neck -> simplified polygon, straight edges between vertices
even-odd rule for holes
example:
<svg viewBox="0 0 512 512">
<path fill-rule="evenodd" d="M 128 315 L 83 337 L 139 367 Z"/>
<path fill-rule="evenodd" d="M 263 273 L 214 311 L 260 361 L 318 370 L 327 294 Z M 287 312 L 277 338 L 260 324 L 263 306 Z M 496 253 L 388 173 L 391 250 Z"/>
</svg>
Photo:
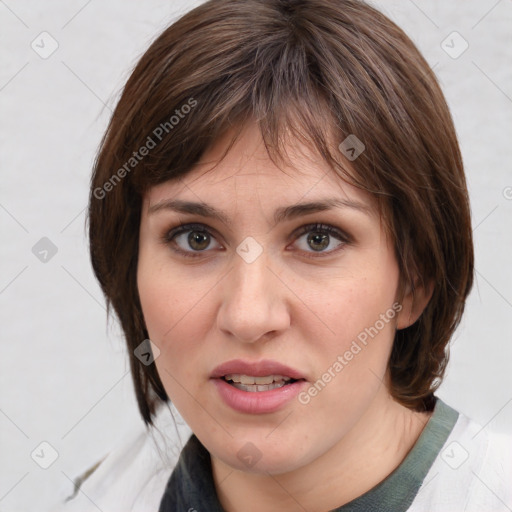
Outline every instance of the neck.
<svg viewBox="0 0 512 512">
<path fill-rule="evenodd" d="M 307 510 L 311 512 L 323 512 L 337 508 L 351 501 L 369 490 L 387 477 L 404 459 L 417 441 L 431 414 L 414 412 L 395 402 L 387 393 L 377 398 L 346 436 L 325 453 L 307 465 L 289 472 L 275 475 L 251 473 L 235 470 L 212 455 L 212 472 L 219 501 L 226 512 L 272 510 L 288 511 Z"/>
</svg>

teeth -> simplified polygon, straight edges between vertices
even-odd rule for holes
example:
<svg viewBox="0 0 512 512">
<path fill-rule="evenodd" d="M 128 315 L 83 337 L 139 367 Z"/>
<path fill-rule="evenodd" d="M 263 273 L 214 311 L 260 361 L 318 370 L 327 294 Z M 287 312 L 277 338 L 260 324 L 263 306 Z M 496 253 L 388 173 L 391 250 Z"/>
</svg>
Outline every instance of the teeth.
<svg viewBox="0 0 512 512">
<path fill-rule="evenodd" d="M 229 374 L 224 377 L 226 381 L 232 381 L 235 383 L 240 383 L 246 385 L 269 385 L 273 383 L 281 383 L 283 384 L 291 380 L 291 378 L 280 375 L 273 375 L 258 377 L 245 375 L 235 374 Z"/>
<path fill-rule="evenodd" d="M 281 380 L 280 382 L 274 382 L 270 384 L 266 385 L 260 385 L 252 384 L 246 385 L 241 383 L 235 382 L 232 383 L 233 386 L 240 390 L 250 392 L 256 392 L 267 391 L 285 386 L 286 382 Z"/>
</svg>

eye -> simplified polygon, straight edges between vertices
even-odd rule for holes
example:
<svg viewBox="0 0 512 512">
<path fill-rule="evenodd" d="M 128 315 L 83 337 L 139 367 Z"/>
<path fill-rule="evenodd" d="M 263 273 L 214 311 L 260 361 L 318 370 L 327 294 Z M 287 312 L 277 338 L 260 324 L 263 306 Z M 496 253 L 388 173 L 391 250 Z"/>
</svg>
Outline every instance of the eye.
<svg viewBox="0 0 512 512">
<path fill-rule="evenodd" d="M 350 237 L 336 227 L 328 225 L 315 223 L 303 226 L 298 229 L 291 237 L 295 239 L 300 250 L 307 254 L 308 257 L 318 257 L 328 255 L 342 248 L 350 241 Z M 199 257 L 209 249 L 215 248 L 220 249 L 224 248 L 217 241 L 209 229 L 204 224 L 182 224 L 165 233 L 162 238 L 162 242 L 170 246 L 175 251 L 187 257 Z M 217 244 L 216 248 L 211 246 Z"/>
<path fill-rule="evenodd" d="M 315 257 L 333 253 L 350 242 L 349 236 L 344 233 L 339 229 L 329 225 L 321 224 L 311 224 L 303 226 L 293 235 L 297 237 L 297 244 L 302 251 L 309 253 L 307 257 Z"/>
<path fill-rule="evenodd" d="M 171 245 L 173 250 L 187 257 L 196 257 L 202 255 L 200 253 L 212 248 L 212 242 L 216 240 L 210 231 L 203 224 L 184 224 L 172 229 L 163 236 L 162 241 L 166 244 Z M 217 249 L 223 247 L 217 243 Z"/>
</svg>

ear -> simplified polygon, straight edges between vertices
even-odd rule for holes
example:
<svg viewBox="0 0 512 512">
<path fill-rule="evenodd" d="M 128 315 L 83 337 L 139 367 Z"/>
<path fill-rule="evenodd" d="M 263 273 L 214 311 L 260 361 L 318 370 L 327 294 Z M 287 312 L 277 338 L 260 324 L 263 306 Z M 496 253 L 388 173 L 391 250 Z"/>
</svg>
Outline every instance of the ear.
<svg viewBox="0 0 512 512">
<path fill-rule="evenodd" d="M 404 296 L 401 302 L 402 308 L 398 314 L 397 318 L 396 327 L 397 330 L 406 328 L 414 324 L 419 318 L 428 304 L 432 296 L 434 288 L 434 284 L 432 281 L 424 285 L 420 283 L 418 279 L 415 279 L 414 291 L 412 290 L 412 286 L 408 284 L 405 291 Z"/>
</svg>

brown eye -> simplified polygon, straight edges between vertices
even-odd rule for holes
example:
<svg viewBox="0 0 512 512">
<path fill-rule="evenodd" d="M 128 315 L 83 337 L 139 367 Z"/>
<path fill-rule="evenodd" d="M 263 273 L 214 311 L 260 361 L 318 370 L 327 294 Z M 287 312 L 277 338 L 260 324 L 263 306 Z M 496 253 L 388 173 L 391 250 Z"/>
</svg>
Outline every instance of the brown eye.
<svg viewBox="0 0 512 512">
<path fill-rule="evenodd" d="M 307 243 L 313 250 L 317 251 L 321 251 L 327 247 L 328 247 L 330 240 L 329 235 L 321 233 L 316 233 L 312 234 L 309 234 L 307 238 Z"/>
<path fill-rule="evenodd" d="M 210 243 L 210 235 L 204 232 L 191 231 L 187 239 L 189 245 L 193 250 L 201 251 L 207 248 Z"/>
<path fill-rule="evenodd" d="M 170 245 L 173 250 L 185 256 L 196 257 L 201 256 L 201 252 L 208 252 L 207 249 L 216 248 L 222 248 L 215 238 L 205 226 L 201 224 L 184 224 L 172 229 L 162 237 L 163 243 Z M 215 247 L 214 243 L 218 244 Z"/>
<path fill-rule="evenodd" d="M 350 237 L 336 227 L 322 224 L 309 224 L 311 225 L 302 226 L 295 235 L 299 249 L 308 255 L 315 256 L 327 256 L 341 248 L 351 241 Z"/>
</svg>

